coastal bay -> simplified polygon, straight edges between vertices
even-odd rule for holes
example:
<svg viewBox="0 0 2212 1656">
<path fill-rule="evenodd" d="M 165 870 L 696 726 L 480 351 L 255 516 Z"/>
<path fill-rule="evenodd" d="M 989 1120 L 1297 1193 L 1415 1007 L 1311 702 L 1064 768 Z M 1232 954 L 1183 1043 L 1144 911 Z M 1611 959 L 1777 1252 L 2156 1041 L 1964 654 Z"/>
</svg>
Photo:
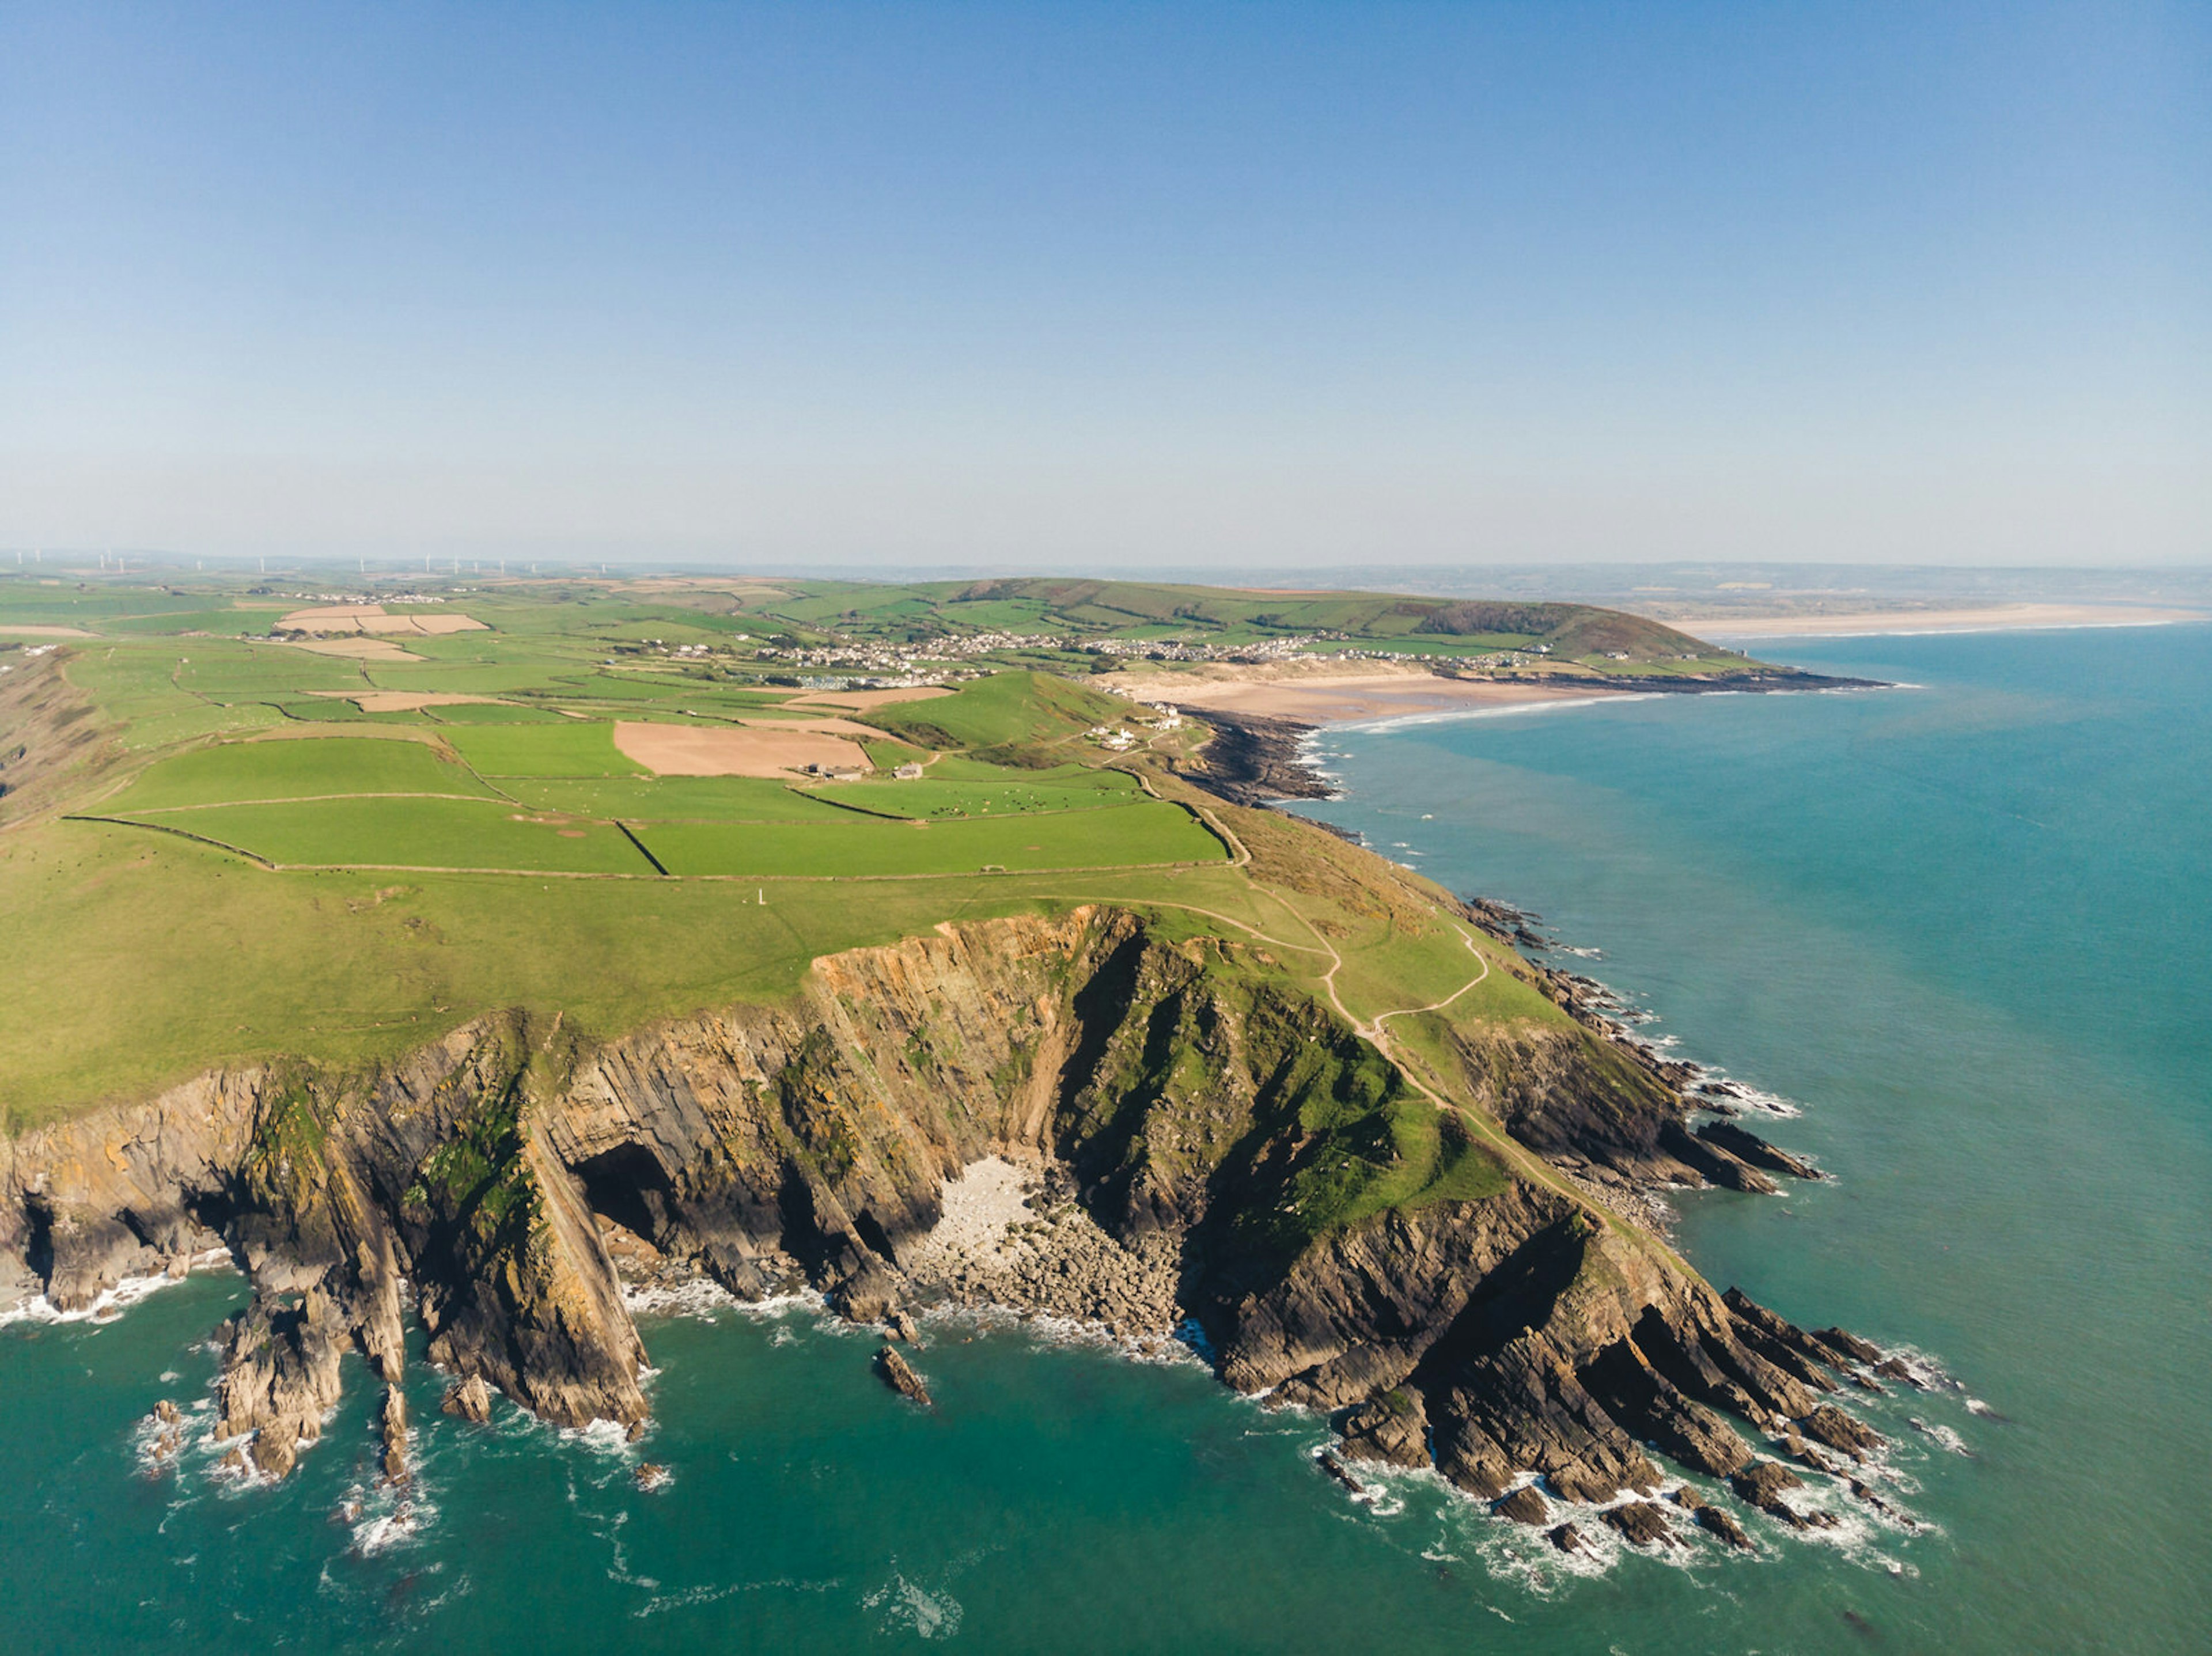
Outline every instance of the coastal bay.
<svg viewBox="0 0 2212 1656">
<path fill-rule="evenodd" d="M 923 1316 L 910 1360 L 933 1406 L 891 1397 L 868 1370 L 872 1341 L 805 1295 L 745 1311 L 708 1295 L 637 1298 L 654 1426 L 636 1445 L 596 1429 L 564 1434 L 495 1402 L 489 1432 L 440 1413 L 441 1386 L 409 1331 L 409 1491 L 379 1485 L 376 1389 L 354 1381 L 283 1485 L 238 1488 L 198 1454 L 140 1483 L 141 1422 L 161 1398 L 204 1396 L 204 1330 L 241 1298 L 236 1277 L 195 1275 L 111 1321 L 18 1326 L 0 1344 L 11 1394 L 40 1399 L 83 1371 L 100 1380 L 64 1409 L 67 1445 L 15 1444 L 13 1473 L 51 1495 L 9 1543 L 13 1587 L 76 1581 L 55 1635 L 151 1641 L 243 1612 L 273 1637 L 316 1626 L 341 1647 L 372 1647 L 427 1633 L 466 1645 L 521 1629 L 642 1629 L 642 1647 L 829 1647 L 866 1637 L 969 1638 L 1012 1648 L 1046 1627 L 1058 1648 L 1126 1648 L 1126 1639 L 1393 1640 L 1405 1648 L 1464 1648 L 1471 1629 L 1508 1617 L 1538 1649 L 1768 1647 L 1778 1623 L 1802 1649 L 1848 1648 L 1866 1632 L 1967 1649 L 2016 1647 L 2054 1551 L 2094 1547 L 2154 1614 L 2123 1626 L 2112 1648 L 2183 1648 L 2189 1515 L 2126 1466 L 2124 1423 L 2148 1422 L 2165 1454 L 2192 1453 L 2189 1424 L 2159 1410 L 2189 1331 L 2121 1374 L 2114 1342 L 2146 1338 L 2137 1301 L 2068 1297 L 2057 1260 L 2077 1256 L 2100 1287 L 2154 1259 L 2187 1275 L 2188 1249 L 2110 1255 L 2146 1197 L 2185 1212 L 2190 1139 L 2130 1144 L 2140 1115 L 2095 1115 L 2093 1137 L 2021 1163 L 2023 1120 L 2059 1119 L 2060 1099 L 2148 1096 L 2190 987 L 2128 974 L 2130 958 L 2172 959 L 2191 910 L 2150 916 L 2112 889 L 2099 910 L 2150 930 L 2067 980 L 2098 1031 L 2132 1016 L 2137 1039 L 2098 1046 L 2107 1069 L 2021 1033 L 1957 977 L 1979 962 L 2005 997 L 2045 991 L 2049 958 L 1929 876 L 1986 867 L 1994 819 L 2051 824 L 2050 762 L 2078 781 L 2080 741 L 2149 764 L 2172 710 L 2110 676 L 2094 699 L 2060 693 L 2082 661 L 2035 653 L 1978 667 L 1972 651 L 2044 637 L 1915 645 L 1969 652 L 1962 670 L 1914 656 L 1816 664 L 1934 688 L 1848 696 L 1668 697 L 1323 733 L 1348 796 L 1306 809 L 1449 883 L 1540 909 L 1560 942 L 1606 957 L 1565 956 L 1747 1089 L 1801 1113 L 1746 1119 L 1832 1176 L 1777 1196 L 1679 1194 L 1676 1240 L 1694 1265 L 1800 1319 L 1841 1317 L 1922 1376 L 1850 1401 L 1888 1440 L 1882 1498 L 1899 1516 L 1843 1505 L 1831 1532 L 1751 1516 L 1756 1565 L 1707 1540 L 1638 1549 L 1574 1505 L 1592 1544 L 1574 1556 L 1424 1472 L 1359 1463 L 1334 1480 L 1313 1469 L 1333 1435 L 1320 1414 L 1237 1398 L 1157 1332 L 1120 1343 L 1051 1315 L 1024 1322 L 957 1304 Z M 2148 776 L 2123 792 L 2152 875 L 2171 880 L 2172 786 Z M 1852 863 L 1869 814 L 1910 812 L 1936 850 L 1869 872 Z M 986 1160 L 975 1200 L 943 1204 L 972 1251 L 1023 1210 Z M 1923 1264 L 1965 1240 L 1999 1273 L 1951 1289 Z M 546 1598 L 500 1558 L 562 1558 L 563 1588 Z M 2062 1489 L 2067 1521 L 2024 1534 L 2005 1514 Z M 2088 869 L 2074 832 L 2042 864 L 2061 895 Z M 124 1595 L 88 1590 L 117 1534 L 125 1536 Z M 2057 1212 L 2072 1227 L 2057 1256 L 2020 1219 Z M 2009 763 L 1972 784 L 1956 759 L 1960 742 Z M 1905 1201 L 1918 1228 L 1850 1222 Z M 2044 1362 L 2053 1319 L 2072 1332 L 2066 1362 Z M 2026 1597 L 1977 1588 L 1984 1558 Z M 1091 1610 L 1072 1627 L 1055 1600 L 1073 1589 Z M 2118 1394 L 2109 1417 L 2086 1406 L 2089 1386 Z M 1850 875 L 1843 903 L 1814 877 Z"/>
</svg>

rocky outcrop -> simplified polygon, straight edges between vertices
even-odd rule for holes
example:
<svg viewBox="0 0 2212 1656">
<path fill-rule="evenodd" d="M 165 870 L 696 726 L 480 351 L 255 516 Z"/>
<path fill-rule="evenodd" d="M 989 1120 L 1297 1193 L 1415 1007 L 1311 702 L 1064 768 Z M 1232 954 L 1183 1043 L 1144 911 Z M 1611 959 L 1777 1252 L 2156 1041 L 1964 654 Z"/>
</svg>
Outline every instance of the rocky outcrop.
<svg viewBox="0 0 2212 1656">
<path fill-rule="evenodd" d="M 1492 1511 L 1500 1517 L 1533 1527 L 1541 1527 L 1549 1521 L 1550 1509 L 1539 1491 L 1532 1485 L 1523 1485 L 1494 1504 Z"/>
<path fill-rule="evenodd" d="M 1729 1154 L 1741 1163 L 1805 1180 L 1824 1180 L 1827 1175 L 1813 1164 L 1778 1148 L 1731 1121 L 1711 1120 L 1695 1128 L 1696 1137 L 1709 1146 Z"/>
<path fill-rule="evenodd" d="M 1316 726 L 1294 720 L 1206 707 L 1196 713 L 1212 731 L 1198 760 L 1182 772 L 1188 780 L 1231 804 L 1259 808 L 1280 800 L 1329 798 L 1334 791 L 1302 757 L 1302 742 Z"/>
<path fill-rule="evenodd" d="M 1734 1516 L 1717 1504 L 1705 1500 L 1692 1486 L 1683 1485 L 1673 1493 L 1676 1504 L 1690 1513 L 1695 1522 L 1729 1546 L 1744 1550 L 1755 1550 L 1747 1534 Z"/>
<path fill-rule="evenodd" d="M 1833 1523 L 1826 1513 L 1806 1513 L 1781 1499 L 1784 1491 L 1803 1487 L 1803 1479 L 1777 1461 L 1755 1461 L 1729 1478 L 1731 1489 L 1745 1501 L 1798 1529 Z"/>
<path fill-rule="evenodd" d="M 1647 1501 L 1631 1500 L 1604 1509 L 1600 1517 L 1634 1545 L 1640 1547 L 1670 1547 L 1676 1544 L 1673 1528 L 1659 1505 Z"/>
<path fill-rule="evenodd" d="M 1419 1392 L 1395 1386 L 1348 1411 L 1340 1426 L 1346 1454 L 1352 1457 L 1411 1469 L 1430 1465 L 1426 1412 Z"/>
<path fill-rule="evenodd" d="M 1849 1337 L 1813 1337 L 1737 1295 L 1723 1299 L 1646 1236 L 1423 1095 L 1331 1009 L 1228 943 L 1161 940 L 1128 913 L 1082 909 L 960 926 L 818 961 L 793 1002 L 678 1020 L 602 1045 L 516 1013 L 477 1019 L 399 1063 L 345 1075 L 284 1063 L 215 1073 L 142 1107 L 82 1119 L 13 1140 L 0 1181 L 0 1257 L 61 1304 L 88 1305 L 119 1280 L 218 1242 L 248 1271 L 255 1299 L 226 1333 L 222 1422 L 274 1473 L 319 1433 L 351 1350 L 389 1386 L 401 1378 L 406 1316 L 428 1331 L 430 1358 L 455 1376 L 447 1410 L 483 1420 L 492 1389 L 555 1422 L 642 1422 L 644 1353 L 616 1268 L 704 1274 L 744 1300 L 811 1284 L 851 1319 L 896 1326 L 929 1299 L 983 1293 L 1157 1334 L 1174 1315 L 1197 1322 L 1228 1385 L 1342 1416 L 1347 1456 L 1437 1471 L 1476 1497 L 1498 1501 L 1540 1476 L 1548 1497 L 1602 1503 L 1661 1485 L 1656 1453 L 1715 1477 L 1741 1476 L 1752 1454 L 1731 1422 L 1846 1436 L 1820 1409 Z M 1468 1037 L 1468 1093 L 1539 1150 L 1567 1142 L 1664 1158 L 1662 1081 L 1592 1031 Z M 991 1154 L 1048 1171 L 1047 1215 L 999 1275 L 964 1285 L 925 1260 L 947 1176 Z M 894 1384 L 912 1368 L 888 1345 L 880 1365 Z M 386 1447 L 404 1462 L 403 1414 Z"/>
<path fill-rule="evenodd" d="M 220 1337 L 223 1368 L 218 1390 L 218 1439 L 252 1435 L 248 1452 L 255 1467 L 270 1477 L 281 1477 L 293 1469 L 300 1446 L 320 1439 L 324 1417 L 337 1403 L 340 1393 L 339 1359 L 349 1343 L 347 1334 L 322 1290 L 312 1288 L 295 1303 L 286 1304 L 264 1293 L 225 1324 Z"/>
<path fill-rule="evenodd" d="M 1633 1036 L 1610 992 L 1593 980 L 1533 961 L 1522 966 L 1534 985 L 1589 1034 L 1530 1024 L 1457 1026 L 1450 1036 L 1461 1081 L 1469 1095 L 1501 1119 L 1516 1137 L 1585 1185 L 1635 1210 L 1649 1210 L 1637 1195 L 1671 1186 L 1715 1186 L 1764 1195 L 1778 1189 L 1770 1174 L 1808 1180 L 1826 1177 L 1819 1169 L 1730 1120 L 1692 1121 L 1697 1114 L 1714 1109 L 1727 1084 L 1712 1083 L 1695 1065 L 1664 1058 Z M 1546 946 L 1515 911 L 1482 899 L 1468 899 L 1463 912 L 1484 929 L 1534 948 Z"/>
<path fill-rule="evenodd" d="M 386 1386 L 379 1431 L 385 1447 L 380 1465 L 385 1482 L 395 1484 L 404 1483 L 407 1477 L 408 1421 L 404 1392 L 396 1384 Z"/>
<path fill-rule="evenodd" d="M 933 1407 L 933 1401 L 924 1382 L 898 1350 L 887 1344 L 879 1350 L 874 1357 L 874 1367 L 878 1375 L 889 1388 L 924 1408 Z"/>
<path fill-rule="evenodd" d="M 441 1402 L 441 1412 L 477 1424 L 489 1424 L 490 1420 L 490 1392 L 481 1374 L 471 1374 L 451 1383 Z"/>
</svg>

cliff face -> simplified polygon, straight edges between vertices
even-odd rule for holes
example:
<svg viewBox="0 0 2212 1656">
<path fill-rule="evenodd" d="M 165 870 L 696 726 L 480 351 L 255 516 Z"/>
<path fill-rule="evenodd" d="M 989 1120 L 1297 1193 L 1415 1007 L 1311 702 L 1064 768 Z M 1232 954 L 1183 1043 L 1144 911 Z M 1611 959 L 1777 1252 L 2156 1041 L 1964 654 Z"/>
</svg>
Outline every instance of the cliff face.
<svg viewBox="0 0 2212 1656">
<path fill-rule="evenodd" d="M 0 646 L 0 664 L 9 670 L 0 676 L 0 823 L 15 823 L 52 808 L 62 777 L 88 761 L 96 762 L 100 723 L 91 701 L 70 685 L 61 670 L 69 653 L 64 649 L 27 658 L 20 650 Z"/>
<path fill-rule="evenodd" d="M 1659 1248 L 1554 1182 L 1533 1178 L 1418 1094 L 1334 1014 L 1236 948 L 1159 941 L 1129 913 L 1083 909 L 1059 918 L 996 920 L 820 960 L 797 1004 L 689 1018 L 600 1046 L 514 1014 L 477 1020 L 399 1065 L 349 1076 L 284 1064 L 206 1076 L 147 1104 L 51 1126 L 8 1143 L 0 1172 L 0 1299 L 38 1289 L 64 1310 L 208 1246 L 225 1247 L 251 1275 L 256 1299 L 227 1330 L 222 1415 L 267 1471 L 283 1472 L 336 1392 L 341 1352 L 357 1348 L 387 1383 L 398 1378 L 407 1310 L 430 1330 L 432 1360 L 562 1424 L 642 1419 L 642 1346 L 623 1303 L 605 1238 L 627 1231 L 749 1299 L 805 1282 L 857 1320 L 898 1319 L 917 1292 L 902 1264 L 939 1216 L 944 1180 L 993 1152 L 1057 1169 L 1091 1219 L 1124 1245 L 1173 1252 L 1182 1310 L 1204 1325 L 1228 1385 L 1345 1411 L 1352 1452 L 1425 1465 L 1488 1497 L 1531 1471 L 1587 1499 L 1656 1479 L 1643 1443 L 1709 1472 L 1737 1473 L 1752 1456 L 1723 1414 L 1778 1431 L 1814 1414 L 1835 1352 L 1748 1302 L 1727 1303 Z M 1540 1149 L 1626 1143 L 1680 1103 L 1595 1035 L 1569 1032 L 1519 1048 L 1468 1046 L 1468 1091 Z"/>
</svg>

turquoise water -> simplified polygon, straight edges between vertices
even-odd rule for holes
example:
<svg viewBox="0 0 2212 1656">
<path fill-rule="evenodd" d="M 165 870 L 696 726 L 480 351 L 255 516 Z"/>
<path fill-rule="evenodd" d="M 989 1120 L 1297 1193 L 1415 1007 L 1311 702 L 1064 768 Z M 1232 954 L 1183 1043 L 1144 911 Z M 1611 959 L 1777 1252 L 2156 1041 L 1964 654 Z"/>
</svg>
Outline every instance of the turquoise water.
<svg viewBox="0 0 2212 1656">
<path fill-rule="evenodd" d="M 1656 701 L 1329 734 L 1350 798 L 1316 808 L 1447 883 L 1536 907 L 1567 942 L 1603 950 L 1586 968 L 1647 1005 L 1682 1051 L 1803 1107 L 1771 1134 L 1838 1175 L 1774 1199 L 1709 1194 L 1684 1201 L 1683 1247 L 1699 1266 L 1797 1318 L 1844 1325 L 1939 1361 L 1964 1392 L 1873 1400 L 1919 1535 L 1866 1526 L 1808 1544 L 1755 1523 L 1760 1557 L 1621 1558 L 1588 1575 L 1421 1478 L 1357 1504 L 1310 1467 L 1321 1427 L 1229 1397 L 1194 1364 L 1140 1364 L 1022 1329 L 939 1328 L 921 1361 L 939 1405 L 924 1416 L 890 1398 L 867 1369 L 872 1344 L 802 1310 L 649 1322 L 659 1429 L 641 1453 L 674 1473 L 653 1493 L 632 1483 L 636 1457 L 502 1416 L 488 1433 L 436 1416 L 437 1377 L 416 1378 L 422 1497 L 407 1534 L 370 1498 L 372 1389 L 361 1372 L 325 1438 L 282 1489 L 227 1489 L 194 1457 L 179 1475 L 143 1473 L 131 1430 L 156 1398 L 204 1398 L 213 1359 L 201 1341 L 240 1293 L 235 1277 L 207 1276 L 153 1295 L 113 1324 L 0 1330 L 0 1645 L 10 1651 L 323 1648 L 835 1650 L 944 1641 L 989 1650 L 1816 1651 L 2199 1650 L 2208 1623 L 2212 1144 L 2212 635 L 2177 628 L 1791 644 L 1787 658 L 1916 684 L 1881 695 Z"/>
</svg>

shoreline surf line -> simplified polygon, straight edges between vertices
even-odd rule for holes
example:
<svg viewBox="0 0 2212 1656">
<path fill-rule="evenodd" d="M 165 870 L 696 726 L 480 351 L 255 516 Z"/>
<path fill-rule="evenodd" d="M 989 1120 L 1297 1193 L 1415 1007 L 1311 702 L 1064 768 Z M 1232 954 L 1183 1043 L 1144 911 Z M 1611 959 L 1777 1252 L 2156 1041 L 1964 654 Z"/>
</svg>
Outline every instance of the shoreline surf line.
<svg viewBox="0 0 2212 1656">
<path fill-rule="evenodd" d="M 2010 614 L 1996 609 L 1977 610 L 1867 612 L 1827 616 L 1766 616 L 1683 621 L 1681 626 L 1701 628 L 1700 636 L 1713 639 L 1765 640 L 1884 636 L 1944 636 L 1980 633 L 2129 628 L 2203 624 L 2212 621 L 2212 611 L 2181 610 L 2099 615 L 2092 611 L 2024 604 Z"/>
</svg>

